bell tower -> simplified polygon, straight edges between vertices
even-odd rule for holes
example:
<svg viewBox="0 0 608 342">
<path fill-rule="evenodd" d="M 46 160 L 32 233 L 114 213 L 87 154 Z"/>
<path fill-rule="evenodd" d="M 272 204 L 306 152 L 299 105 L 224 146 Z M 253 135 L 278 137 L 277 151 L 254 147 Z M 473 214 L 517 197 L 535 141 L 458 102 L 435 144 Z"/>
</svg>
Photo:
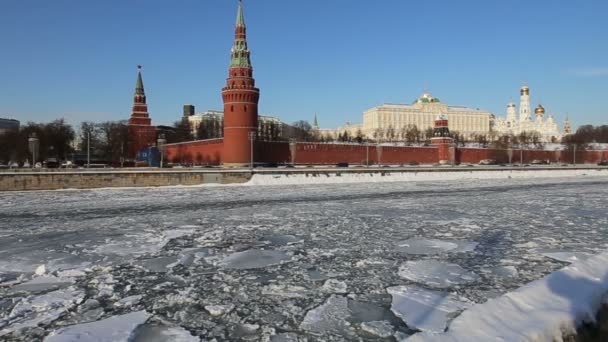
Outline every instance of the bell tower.
<svg viewBox="0 0 608 342">
<path fill-rule="evenodd" d="M 531 115 L 530 94 L 530 90 L 528 86 L 524 84 L 520 90 L 520 104 L 519 108 L 520 112 L 520 121 L 530 121 L 531 119 Z"/>
<path fill-rule="evenodd" d="M 255 83 L 246 36 L 246 27 L 244 18 L 242 1 L 239 0 L 235 30 L 235 36 L 233 46 L 231 50 L 231 62 L 226 86 L 222 90 L 222 95 L 224 106 L 224 142 L 223 165 L 237 167 L 248 165 L 252 158 L 251 154 L 258 127 L 258 106 L 260 91 L 255 87 Z"/>
</svg>

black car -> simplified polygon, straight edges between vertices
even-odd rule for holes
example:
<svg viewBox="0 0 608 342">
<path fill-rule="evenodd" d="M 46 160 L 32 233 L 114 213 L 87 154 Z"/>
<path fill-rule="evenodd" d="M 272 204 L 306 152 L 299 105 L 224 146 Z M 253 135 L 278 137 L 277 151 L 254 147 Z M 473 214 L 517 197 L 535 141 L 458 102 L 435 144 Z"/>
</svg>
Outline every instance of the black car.
<svg viewBox="0 0 608 342">
<path fill-rule="evenodd" d="M 608 166 L 608 160 L 603 160 L 597 163 L 599 164 L 596 165 L 601 166 Z"/>
<path fill-rule="evenodd" d="M 347 162 L 340 162 L 336 164 L 336 167 L 343 167 L 341 168 L 349 167 L 349 163 Z"/>
<path fill-rule="evenodd" d="M 61 164 L 60 163 L 56 158 L 49 158 L 43 162 L 45 168 L 56 168 L 60 167 Z"/>
</svg>

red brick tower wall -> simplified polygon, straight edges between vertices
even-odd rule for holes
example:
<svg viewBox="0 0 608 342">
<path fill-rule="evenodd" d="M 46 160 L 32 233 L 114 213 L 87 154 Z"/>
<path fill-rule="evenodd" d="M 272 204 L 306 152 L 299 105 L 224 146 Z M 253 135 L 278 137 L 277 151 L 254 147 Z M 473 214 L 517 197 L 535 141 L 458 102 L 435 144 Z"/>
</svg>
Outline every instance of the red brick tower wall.
<svg viewBox="0 0 608 342">
<path fill-rule="evenodd" d="M 259 89 L 255 87 L 255 81 L 253 77 L 253 70 L 250 60 L 250 52 L 247 47 L 246 30 L 243 14 L 242 3 L 239 3 L 234 43 L 231 53 L 231 64 L 226 86 L 222 90 L 222 95 L 224 106 L 224 143 L 222 163 L 227 166 L 243 166 L 249 164 L 251 157 L 251 147 L 250 134 L 257 134 L 258 116 Z"/>
<path fill-rule="evenodd" d="M 451 150 L 454 141 L 450 134 L 448 126 L 448 121 L 446 116 L 440 115 L 435 121 L 433 136 L 431 139 L 431 143 L 435 146 L 437 146 L 437 150 L 438 154 L 437 156 L 439 163 L 450 163 L 453 159 L 452 150 Z"/>
<path fill-rule="evenodd" d="M 138 151 L 155 144 L 156 136 L 156 128 L 152 126 L 148 111 L 141 73 L 141 66 L 138 66 L 138 75 L 131 116 L 128 122 L 129 146 L 129 158 L 135 158 Z"/>
</svg>

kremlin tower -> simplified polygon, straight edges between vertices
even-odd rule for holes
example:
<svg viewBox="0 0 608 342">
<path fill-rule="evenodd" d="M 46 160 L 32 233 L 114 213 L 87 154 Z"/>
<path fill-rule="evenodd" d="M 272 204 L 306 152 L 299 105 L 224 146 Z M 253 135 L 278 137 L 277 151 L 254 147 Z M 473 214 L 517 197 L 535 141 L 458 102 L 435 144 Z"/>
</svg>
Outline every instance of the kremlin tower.
<svg viewBox="0 0 608 342">
<path fill-rule="evenodd" d="M 156 136 L 156 128 L 152 126 L 148 111 L 141 72 L 141 65 L 138 65 L 138 74 L 131 117 L 128 121 L 128 134 L 130 139 L 129 158 L 135 158 L 139 151 L 155 144 Z"/>
<path fill-rule="evenodd" d="M 431 144 L 437 146 L 438 150 L 438 159 L 440 164 L 447 164 L 453 161 L 453 157 L 451 152 L 451 148 L 453 148 L 454 139 L 451 136 L 448 126 L 448 120 L 447 115 L 441 114 L 436 118 L 433 132 L 433 136 L 431 139 Z"/>
<path fill-rule="evenodd" d="M 222 96 L 224 104 L 224 141 L 223 164 L 227 166 L 243 166 L 250 163 L 252 146 L 258 127 L 258 113 L 259 89 L 255 87 L 255 83 L 246 36 L 246 28 L 243 11 L 242 1 L 239 1 L 235 30 L 235 37 L 233 46 L 231 50 L 231 62 L 226 86 L 222 90 Z"/>
<path fill-rule="evenodd" d="M 568 115 L 567 115 L 565 120 L 564 127 L 564 136 L 570 135 L 573 133 L 570 121 Z"/>
</svg>

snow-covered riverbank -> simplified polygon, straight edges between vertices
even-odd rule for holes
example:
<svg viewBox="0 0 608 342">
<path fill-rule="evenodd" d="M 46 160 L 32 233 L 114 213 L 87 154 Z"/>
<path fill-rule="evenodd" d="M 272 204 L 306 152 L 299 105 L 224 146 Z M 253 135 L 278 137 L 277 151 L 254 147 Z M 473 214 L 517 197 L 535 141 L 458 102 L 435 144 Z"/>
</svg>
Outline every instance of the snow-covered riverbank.
<svg viewBox="0 0 608 342">
<path fill-rule="evenodd" d="M 422 170 L 418 172 L 411 170 L 404 172 L 396 170 L 387 169 L 374 173 L 359 173 L 341 172 L 337 170 L 325 172 L 311 171 L 310 173 L 280 174 L 254 174 L 252 178 L 246 185 L 285 185 L 308 184 L 330 184 L 370 182 L 374 183 L 385 182 L 413 182 L 436 181 L 456 181 L 460 180 L 467 181 L 490 179 L 523 179 L 577 177 L 608 177 L 608 169 L 584 169 L 550 170 L 521 169 L 513 170 L 503 170 L 497 168 L 493 170 L 440 170 L 426 171 Z"/>
</svg>

